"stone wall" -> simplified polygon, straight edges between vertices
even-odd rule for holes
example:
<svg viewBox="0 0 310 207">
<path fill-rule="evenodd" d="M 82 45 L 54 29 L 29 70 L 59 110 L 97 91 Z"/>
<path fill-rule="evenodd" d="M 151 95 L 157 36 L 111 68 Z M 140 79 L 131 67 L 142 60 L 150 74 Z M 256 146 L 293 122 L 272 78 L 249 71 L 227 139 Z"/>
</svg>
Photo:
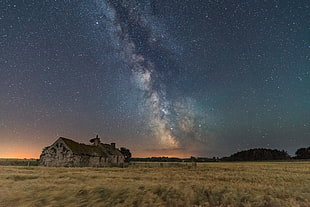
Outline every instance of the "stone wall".
<svg viewBox="0 0 310 207">
<path fill-rule="evenodd" d="M 118 166 L 123 166 L 124 160 L 124 156 L 114 155 L 107 157 L 80 155 L 73 154 L 73 153 L 62 140 L 59 140 L 49 147 L 46 147 L 43 151 L 40 157 L 40 165 L 50 167 L 95 167 Z"/>
</svg>

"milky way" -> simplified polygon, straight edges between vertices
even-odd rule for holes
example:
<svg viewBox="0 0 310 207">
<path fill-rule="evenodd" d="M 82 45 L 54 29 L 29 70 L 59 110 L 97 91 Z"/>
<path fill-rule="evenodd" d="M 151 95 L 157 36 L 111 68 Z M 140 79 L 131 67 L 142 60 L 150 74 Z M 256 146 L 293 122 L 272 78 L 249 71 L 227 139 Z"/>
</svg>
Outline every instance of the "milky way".
<svg viewBox="0 0 310 207">
<path fill-rule="evenodd" d="M 182 139 L 188 138 L 195 139 L 197 132 L 194 132 L 195 124 L 194 116 L 191 111 L 186 102 L 186 98 L 182 98 L 182 102 L 170 101 L 167 91 L 172 88 L 167 88 L 166 83 L 167 79 L 166 75 L 171 71 L 176 71 L 177 67 L 181 67 L 174 62 L 172 56 L 169 52 L 169 48 L 165 48 L 161 41 L 161 37 L 155 34 L 151 25 L 138 4 L 134 1 L 110 1 L 111 7 L 105 7 L 114 11 L 114 16 L 110 20 L 115 28 L 111 31 L 115 31 L 116 39 L 119 38 L 121 43 L 120 47 L 123 53 L 125 63 L 129 65 L 132 72 L 132 78 L 134 82 L 143 94 L 142 100 L 144 104 L 142 110 L 149 114 L 148 121 L 148 126 L 152 132 L 149 136 L 155 135 L 160 148 L 173 149 L 182 147 Z M 150 11 L 150 8 L 146 8 L 146 10 Z M 145 4 L 146 7 L 151 5 Z"/>
<path fill-rule="evenodd" d="M 98 134 L 104 142 L 116 142 L 118 146 L 125 146 L 131 149 L 135 156 L 225 156 L 240 150 L 259 147 L 285 149 L 292 155 L 296 149 L 309 144 L 310 128 L 310 108 L 309 36 L 310 14 L 308 1 L 213 1 L 145 0 L 43 1 L 0 1 L 0 157 L 38 157 L 43 147 L 49 145 L 61 135 L 85 143 Z"/>
</svg>

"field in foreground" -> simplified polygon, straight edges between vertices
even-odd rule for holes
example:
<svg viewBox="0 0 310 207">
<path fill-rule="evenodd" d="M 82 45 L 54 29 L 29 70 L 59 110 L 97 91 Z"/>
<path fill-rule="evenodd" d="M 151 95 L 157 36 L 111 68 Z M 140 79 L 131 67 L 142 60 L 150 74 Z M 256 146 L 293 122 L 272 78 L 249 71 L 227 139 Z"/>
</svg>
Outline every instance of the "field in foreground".
<svg viewBox="0 0 310 207">
<path fill-rule="evenodd" d="M 244 163 L 198 163 L 197 167 L 190 166 L 190 164 L 174 163 L 157 163 L 150 165 L 146 163 L 138 163 L 128 168 L 60 168 L 0 166 L 0 207 L 33 206 L 107 206 L 164 206 L 179 207 L 183 206 L 228 207 L 310 207 L 310 162 L 260 162 L 254 163 L 246 162 Z"/>
</svg>

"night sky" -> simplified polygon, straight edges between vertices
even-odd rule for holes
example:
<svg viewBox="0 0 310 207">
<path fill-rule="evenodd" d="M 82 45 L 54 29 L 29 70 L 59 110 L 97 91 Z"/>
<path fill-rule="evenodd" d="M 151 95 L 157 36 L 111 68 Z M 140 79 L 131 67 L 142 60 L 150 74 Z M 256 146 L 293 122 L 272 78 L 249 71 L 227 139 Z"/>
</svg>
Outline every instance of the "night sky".
<svg viewBox="0 0 310 207">
<path fill-rule="evenodd" d="M 297 148 L 310 146 L 310 3 L 306 0 L 255 0 L 251 1 L 191 0 L 50 0 L 1 0 L 0 8 L 0 157 L 39 157 L 43 147 L 50 145 L 60 136 L 86 143 L 98 134 L 105 143 L 116 142 L 118 147 L 123 146 L 129 148 L 135 157 L 164 156 L 188 157 L 193 156 L 227 156 L 235 152 L 252 148 L 272 148 L 283 149 L 293 155 Z"/>
</svg>

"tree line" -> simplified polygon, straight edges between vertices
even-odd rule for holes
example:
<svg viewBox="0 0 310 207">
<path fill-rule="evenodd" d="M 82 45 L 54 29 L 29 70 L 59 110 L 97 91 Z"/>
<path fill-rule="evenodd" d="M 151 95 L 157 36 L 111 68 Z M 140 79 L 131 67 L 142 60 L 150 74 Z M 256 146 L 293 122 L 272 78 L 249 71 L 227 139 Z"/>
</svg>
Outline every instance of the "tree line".
<svg viewBox="0 0 310 207">
<path fill-rule="evenodd" d="M 310 159 L 310 147 L 306 148 L 300 148 L 295 152 L 295 156 L 290 156 L 286 151 L 282 150 L 272 149 L 258 148 L 246 150 L 235 153 L 228 157 L 224 157 L 219 160 L 224 161 L 261 161 L 276 160 L 280 160 L 301 159 Z"/>
<path fill-rule="evenodd" d="M 220 160 L 225 161 L 259 161 L 278 160 L 286 160 L 291 159 L 291 158 L 287 152 L 283 150 L 282 151 L 275 149 L 271 149 L 257 148 L 255 149 L 251 149 L 243 151 L 241 151 L 231 155 L 230 157 L 225 157 Z"/>
<path fill-rule="evenodd" d="M 131 161 L 154 162 L 208 162 L 231 161 L 267 161 L 280 160 L 303 159 L 310 159 L 310 147 L 306 148 L 301 148 L 296 151 L 294 156 L 291 157 L 286 151 L 282 150 L 273 149 L 257 148 L 241 151 L 233 154 L 228 157 L 216 158 L 217 157 L 210 158 L 200 157 L 182 158 L 160 157 L 138 158 L 131 158 L 127 159 L 127 161 L 131 160 Z"/>
</svg>

